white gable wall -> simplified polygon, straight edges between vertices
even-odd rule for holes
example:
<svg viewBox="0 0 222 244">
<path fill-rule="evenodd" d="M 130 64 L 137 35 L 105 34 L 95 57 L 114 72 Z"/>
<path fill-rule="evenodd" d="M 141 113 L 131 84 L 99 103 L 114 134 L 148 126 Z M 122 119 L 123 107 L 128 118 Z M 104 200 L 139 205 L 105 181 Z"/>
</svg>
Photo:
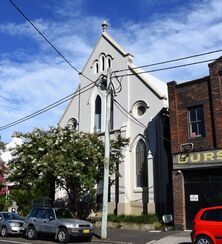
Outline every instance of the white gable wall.
<svg viewBox="0 0 222 244">
<path fill-rule="evenodd" d="M 120 168 L 119 203 L 119 213 L 132 214 L 141 214 L 142 200 L 144 194 L 144 190 L 136 188 L 135 179 L 135 149 L 139 139 L 143 138 L 147 146 L 147 151 L 149 151 L 147 162 L 148 166 L 149 182 L 148 189 L 146 189 L 148 196 L 148 208 L 151 212 L 155 212 L 154 193 L 153 168 L 153 157 L 155 153 L 155 133 L 150 133 L 150 137 L 146 139 L 145 130 L 149 129 L 149 123 L 161 110 L 165 105 L 166 101 L 161 94 L 167 95 L 163 89 L 156 89 L 157 85 L 152 87 L 149 85 L 156 81 L 150 75 L 147 80 L 140 75 L 132 75 L 121 78 L 117 78 L 121 81 L 122 90 L 114 97 L 119 104 L 128 112 L 135 116 L 135 104 L 139 101 L 144 101 L 148 106 L 148 108 L 143 116 L 137 116 L 138 122 L 128 115 L 128 117 L 119 110 L 117 105 L 114 104 L 114 130 L 121 130 L 123 135 L 130 139 L 129 146 L 123 150 L 125 155 L 124 162 L 120 163 Z M 116 44 L 114 40 L 105 33 L 103 33 L 85 66 L 82 72 L 84 76 L 80 75 L 80 89 L 91 83 L 85 76 L 94 82 L 99 78 L 102 73 L 106 75 L 106 70 L 101 72 L 101 65 L 99 65 L 99 74 L 96 73 L 96 62 L 101 63 L 101 58 L 103 55 L 106 59 L 111 58 L 112 66 L 112 71 L 132 68 L 131 63 L 132 56 L 128 54 Z M 102 127 L 101 132 L 104 132 L 105 124 L 105 93 L 96 87 L 74 98 L 70 103 L 60 121 L 61 126 L 66 126 L 70 118 L 76 118 L 79 124 L 78 130 L 93 133 L 94 129 L 95 103 L 96 96 L 100 95 L 102 102 Z M 111 199 L 114 204 L 110 203 L 110 211 L 113 212 L 115 199 L 114 188 L 111 189 Z M 116 89 L 120 85 L 114 77 L 112 81 Z M 135 74 L 134 70 L 123 71 L 122 74 Z M 148 128 L 143 128 L 139 123 L 144 125 Z"/>
</svg>

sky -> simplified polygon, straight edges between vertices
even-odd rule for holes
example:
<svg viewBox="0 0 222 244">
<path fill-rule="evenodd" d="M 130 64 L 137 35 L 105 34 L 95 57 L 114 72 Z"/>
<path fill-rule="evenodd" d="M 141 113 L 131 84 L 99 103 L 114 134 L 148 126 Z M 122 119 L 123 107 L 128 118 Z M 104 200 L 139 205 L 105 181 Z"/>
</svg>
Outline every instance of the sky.
<svg viewBox="0 0 222 244">
<path fill-rule="evenodd" d="M 109 23 L 108 33 L 128 52 L 134 55 L 134 64 L 138 66 L 154 63 L 222 49 L 222 17 L 221 13 L 222 5 L 222 0 L 138 0 L 25 0 L 12 0 L 34 24 L 53 44 L 78 71 L 82 70 L 102 32 L 101 24 L 105 20 Z M 65 62 L 33 28 L 8 0 L 0 0 L 0 110 L 1 114 L 0 127 L 8 124 L 35 112 L 64 97 L 74 92 L 79 83 L 78 73 Z M 15 131 L 30 132 L 36 127 L 45 129 L 57 125 L 68 103 L 67 102 L 55 108 L 15 126 L 0 131 L 1 140 L 6 143 L 11 142 L 11 136 Z M 166 83 L 174 80 L 179 83 L 208 75 L 208 67 L 206 63 L 187 67 L 151 73 L 156 77 Z M 200 58 L 185 60 L 186 63 L 217 58 L 221 56 L 222 51 L 214 54 L 204 56 Z M 180 62 L 167 65 L 176 65 L 184 63 Z M 168 66 L 164 64 L 161 68 Z"/>
</svg>

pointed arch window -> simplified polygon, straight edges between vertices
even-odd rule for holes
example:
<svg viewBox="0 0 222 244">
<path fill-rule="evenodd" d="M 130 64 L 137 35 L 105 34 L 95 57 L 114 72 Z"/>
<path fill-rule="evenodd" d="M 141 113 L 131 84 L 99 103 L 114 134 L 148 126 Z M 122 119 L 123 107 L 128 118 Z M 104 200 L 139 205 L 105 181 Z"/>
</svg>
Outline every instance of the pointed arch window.
<svg viewBox="0 0 222 244">
<path fill-rule="evenodd" d="M 95 70 L 96 74 L 99 73 L 99 65 L 97 61 L 95 65 Z"/>
<path fill-rule="evenodd" d="M 105 58 L 106 57 L 102 56 L 102 71 L 106 70 L 105 69 Z"/>
<path fill-rule="evenodd" d="M 111 59 L 112 58 L 108 57 L 108 68 L 111 68 Z"/>
<path fill-rule="evenodd" d="M 95 131 L 101 131 L 101 99 L 99 95 L 97 95 L 95 102 Z"/>
<path fill-rule="evenodd" d="M 137 144 L 136 149 L 136 187 L 147 187 L 148 185 L 148 176 L 147 167 L 146 150 L 146 146 L 143 140 L 140 139 Z"/>
<path fill-rule="evenodd" d="M 110 112 L 110 129 L 112 130 L 114 127 L 114 120 L 113 105 L 113 94 L 111 97 Z"/>
</svg>

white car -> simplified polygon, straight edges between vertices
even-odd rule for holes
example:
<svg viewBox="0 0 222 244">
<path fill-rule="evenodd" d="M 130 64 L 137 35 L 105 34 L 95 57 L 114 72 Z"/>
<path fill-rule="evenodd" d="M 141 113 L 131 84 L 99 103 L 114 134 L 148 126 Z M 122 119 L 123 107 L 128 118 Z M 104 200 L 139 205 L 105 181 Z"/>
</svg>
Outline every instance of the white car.
<svg viewBox="0 0 222 244">
<path fill-rule="evenodd" d="M 5 237 L 6 236 L 10 234 L 23 234 L 24 232 L 24 218 L 20 216 L 15 213 L 9 212 L 0 212 L 0 232 L 1 236 Z"/>
</svg>

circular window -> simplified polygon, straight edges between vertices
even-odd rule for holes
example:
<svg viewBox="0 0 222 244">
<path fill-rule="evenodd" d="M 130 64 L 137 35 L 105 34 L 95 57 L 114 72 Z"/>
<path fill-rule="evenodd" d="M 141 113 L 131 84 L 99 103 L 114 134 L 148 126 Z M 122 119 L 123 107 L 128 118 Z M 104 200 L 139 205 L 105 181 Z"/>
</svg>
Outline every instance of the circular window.
<svg viewBox="0 0 222 244">
<path fill-rule="evenodd" d="M 146 111 L 146 106 L 143 105 L 145 104 L 140 104 L 137 109 L 137 112 L 139 116 L 142 116 Z"/>
<path fill-rule="evenodd" d="M 145 113 L 148 107 L 146 103 L 143 101 L 139 101 L 137 102 L 136 102 L 133 108 L 133 112 L 134 116 L 139 117 L 143 116 Z"/>
</svg>

